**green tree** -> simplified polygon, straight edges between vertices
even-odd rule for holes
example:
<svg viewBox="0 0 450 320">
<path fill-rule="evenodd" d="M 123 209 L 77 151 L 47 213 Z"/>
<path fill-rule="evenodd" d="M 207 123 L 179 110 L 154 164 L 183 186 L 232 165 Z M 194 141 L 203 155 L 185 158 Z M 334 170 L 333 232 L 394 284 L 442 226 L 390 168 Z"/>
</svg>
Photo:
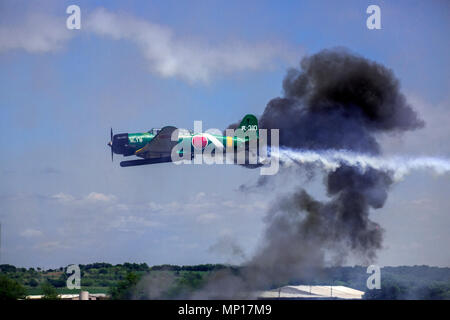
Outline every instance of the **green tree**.
<svg viewBox="0 0 450 320">
<path fill-rule="evenodd" d="M 47 281 L 46 280 L 43 284 L 42 282 L 41 288 L 44 296 L 43 297 L 44 300 L 54 300 L 59 299 L 58 294 L 56 288 Z"/>
<path fill-rule="evenodd" d="M 436 300 L 450 300 L 450 284 L 437 283 L 435 284 L 431 284 L 431 285 L 420 288 L 417 291 L 417 298 L 419 299 Z"/>
<path fill-rule="evenodd" d="M 39 284 L 37 280 L 33 278 L 31 278 L 28 283 L 29 286 L 33 287 L 37 287 Z"/>
<path fill-rule="evenodd" d="M 132 299 L 137 283 L 139 282 L 139 276 L 132 272 L 129 272 L 126 276 L 124 280 L 119 281 L 117 285 L 111 288 L 110 291 L 111 299 L 120 300 Z"/>
<path fill-rule="evenodd" d="M 363 297 L 364 299 L 377 300 L 394 300 L 405 299 L 407 296 L 407 291 L 406 287 L 397 281 L 391 279 L 387 279 L 382 281 L 381 285 L 381 289 L 374 289 L 366 291 Z"/>
<path fill-rule="evenodd" d="M 167 293 L 167 298 L 180 298 L 182 299 L 188 297 L 190 293 L 200 288 L 204 284 L 205 280 L 201 273 L 194 271 L 189 272 L 184 272 L 177 280 L 175 285 L 170 288 Z"/>
<path fill-rule="evenodd" d="M 26 294 L 26 290 L 25 287 L 18 282 L 12 279 L 10 279 L 4 275 L 0 275 L 0 300 L 12 300 L 21 299 L 25 298 Z"/>
</svg>

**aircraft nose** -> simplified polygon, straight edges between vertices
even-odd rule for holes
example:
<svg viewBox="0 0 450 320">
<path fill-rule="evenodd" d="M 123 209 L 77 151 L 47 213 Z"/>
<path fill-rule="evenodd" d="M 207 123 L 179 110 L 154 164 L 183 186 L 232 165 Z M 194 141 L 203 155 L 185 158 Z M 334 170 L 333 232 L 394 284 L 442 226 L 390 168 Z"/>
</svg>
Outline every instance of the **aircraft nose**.
<svg viewBox="0 0 450 320">
<path fill-rule="evenodd" d="M 112 151 L 117 154 L 124 154 L 126 151 L 128 139 L 128 133 L 121 133 L 119 134 L 113 135 L 112 139 L 111 140 L 108 144 L 108 146 L 110 146 Z"/>
</svg>

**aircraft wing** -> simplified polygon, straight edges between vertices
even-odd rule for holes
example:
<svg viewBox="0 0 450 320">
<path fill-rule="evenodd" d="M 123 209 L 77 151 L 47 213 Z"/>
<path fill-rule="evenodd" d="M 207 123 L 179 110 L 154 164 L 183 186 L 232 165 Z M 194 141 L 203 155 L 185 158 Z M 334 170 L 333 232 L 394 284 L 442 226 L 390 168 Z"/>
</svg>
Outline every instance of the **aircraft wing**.
<svg viewBox="0 0 450 320">
<path fill-rule="evenodd" d="M 169 156 L 170 157 L 173 147 L 178 144 L 178 138 L 175 142 L 171 140 L 172 134 L 178 128 L 171 126 L 167 126 L 162 128 L 160 132 L 146 145 L 142 148 L 136 151 L 134 155 L 141 157 L 145 159 L 156 158 L 160 158 Z"/>
</svg>

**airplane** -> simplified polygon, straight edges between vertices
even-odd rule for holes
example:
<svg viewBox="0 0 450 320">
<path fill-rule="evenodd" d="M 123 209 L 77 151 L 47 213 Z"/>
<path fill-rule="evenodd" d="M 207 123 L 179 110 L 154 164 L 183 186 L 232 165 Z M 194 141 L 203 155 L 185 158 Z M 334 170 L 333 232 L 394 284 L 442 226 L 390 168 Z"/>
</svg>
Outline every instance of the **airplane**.
<svg viewBox="0 0 450 320">
<path fill-rule="evenodd" d="M 182 130 L 177 130 L 178 138 L 172 141 L 172 136 L 177 129 L 176 127 L 168 126 L 158 129 L 154 128 L 146 132 L 140 133 L 121 133 L 113 135 L 113 131 L 111 127 L 110 137 L 111 139 L 107 145 L 111 148 L 111 159 L 113 162 L 113 154 L 120 154 L 125 157 L 132 156 L 136 156 L 143 159 L 120 161 L 120 167 L 138 166 L 141 165 L 172 162 L 172 149 L 178 144 L 185 146 L 190 146 L 191 161 L 195 152 L 203 152 L 207 146 L 213 144 L 214 146 L 223 150 L 236 150 L 240 147 L 248 148 L 248 142 L 254 139 L 258 139 L 258 120 L 253 114 L 247 114 L 242 120 L 239 126 L 235 131 L 235 135 L 231 136 L 215 135 L 207 133 L 193 133 L 192 131 Z M 183 156 L 184 148 L 177 151 L 179 157 Z M 240 129 L 242 132 L 238 133 Z"/>
</svg>

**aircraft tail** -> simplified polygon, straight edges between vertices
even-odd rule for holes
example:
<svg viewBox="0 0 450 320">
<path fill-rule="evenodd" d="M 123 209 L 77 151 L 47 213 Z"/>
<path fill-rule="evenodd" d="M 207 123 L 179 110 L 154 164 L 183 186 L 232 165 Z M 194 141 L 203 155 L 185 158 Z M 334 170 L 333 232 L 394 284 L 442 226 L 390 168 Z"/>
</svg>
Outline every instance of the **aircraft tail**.
<svg viewBox="0 0 450 320">
<path fill-rule="evenodd" d="M 240 124 L 238 129 L 241 129 L 243 132 L 248 133 L 249 139 L 256 138 L 258 138 L 259 135 L 258 120 L 255 115 L 250 114 L 246 114 L 248 115 L 245 115 Z"/>
</svg>

